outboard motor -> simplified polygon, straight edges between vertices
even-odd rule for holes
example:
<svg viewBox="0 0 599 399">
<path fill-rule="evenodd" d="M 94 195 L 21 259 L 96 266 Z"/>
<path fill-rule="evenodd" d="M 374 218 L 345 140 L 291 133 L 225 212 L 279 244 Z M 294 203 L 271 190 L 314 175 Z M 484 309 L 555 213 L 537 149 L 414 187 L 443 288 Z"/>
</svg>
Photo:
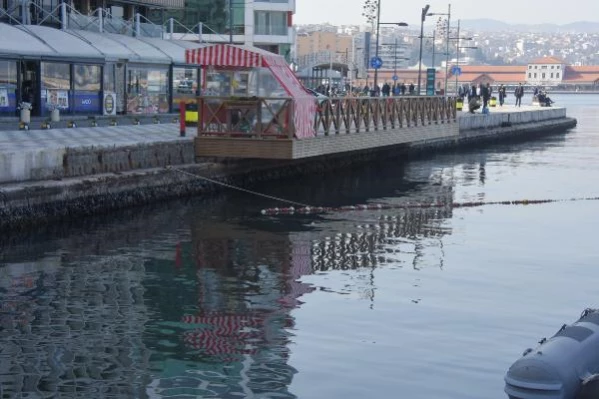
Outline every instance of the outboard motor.
<svg viewBox="0 0 599 399">
<path fill-rule="evenodd" d="M 599 371 L 599 310 L 593 309 L 586 309 L 578 321 L 571 325 L 563 325 L 557 333 L 549 339 L 542 339 L 536 349 L 527 349 L 523 354 L 509 369 L 505 376 L 505 391 L 510 399 L 576 399 L 599 398 L 599 376 L 595 376 Z"/>
</svg>

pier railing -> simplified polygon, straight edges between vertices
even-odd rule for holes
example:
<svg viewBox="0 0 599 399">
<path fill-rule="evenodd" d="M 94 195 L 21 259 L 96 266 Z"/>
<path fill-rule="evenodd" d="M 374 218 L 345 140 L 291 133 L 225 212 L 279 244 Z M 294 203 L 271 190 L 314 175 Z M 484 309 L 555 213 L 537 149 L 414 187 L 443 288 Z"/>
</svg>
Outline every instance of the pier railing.
<svg viewBox="0 0 599 399">
<path fill-rule="evenodd" d="M 314 130 L 317 136 L 326 136 L 397 129 L 456 122 L 456 98 L 440 96 L 372 97 L 352 97 L 323 99 L 315 99 L 316 107 L 314 118 Z M 207 136 L 257 138 L 285 138 L 292 139 L 294 135 L 294 100 L 290 98 L 234 97 L 200 96 L 198 100 L 198 136 Z"/>
</svg>

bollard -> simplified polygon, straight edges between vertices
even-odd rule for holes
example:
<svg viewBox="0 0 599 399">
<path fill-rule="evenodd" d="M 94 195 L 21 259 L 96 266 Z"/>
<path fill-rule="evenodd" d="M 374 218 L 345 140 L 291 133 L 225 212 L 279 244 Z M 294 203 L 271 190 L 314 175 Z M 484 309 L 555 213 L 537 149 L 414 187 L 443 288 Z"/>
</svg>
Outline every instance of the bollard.
<svg viewBox="0 0 599 399">
<path fill-rule="evenodd" d="M 185 131 L 186 123 L 186 105 L 185 101 L 181 100 L 179 103 L 179 107 L 180 115 L 179 119 L 180 129 L 180 137 L 184 137 L 186 133 Z"/>
</svg>

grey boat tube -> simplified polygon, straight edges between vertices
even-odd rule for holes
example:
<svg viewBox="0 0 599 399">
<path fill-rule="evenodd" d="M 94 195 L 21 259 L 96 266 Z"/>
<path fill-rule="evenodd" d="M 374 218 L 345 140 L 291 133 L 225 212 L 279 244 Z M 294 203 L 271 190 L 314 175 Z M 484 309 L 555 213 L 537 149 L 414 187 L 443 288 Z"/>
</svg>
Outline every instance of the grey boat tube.
<svg viewBox="0 0 599 399">
<path fill-rule="evenodd" d="M 548 339 L 543 338 L 535 349 L 526 349 L 521 358 L 511 365 L 504 378 L 505 382 L 504 390 L 510 399 L 581 399 L 595 389 L 596 396 L 587 396 L 599 398 L 599 379 L 595 376 L 599 371 L 599 309 L 586 309 L 582 314 L 579 320 L 571 325 L 563 325 L 555 335 Z"/>
</svg>

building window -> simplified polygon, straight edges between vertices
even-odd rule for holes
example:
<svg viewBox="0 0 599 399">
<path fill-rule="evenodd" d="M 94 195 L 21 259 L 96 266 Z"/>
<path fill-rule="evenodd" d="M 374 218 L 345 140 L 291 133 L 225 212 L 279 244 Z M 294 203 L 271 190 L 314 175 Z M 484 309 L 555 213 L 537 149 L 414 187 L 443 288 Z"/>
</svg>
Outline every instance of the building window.
<svg viewBox="0 0 599 399">
<path fill-rule="evenodd" d="M 529 80 L 532 76 L 532 73 L 529 72 L 528 75 Z"/>
<path fill-rule="evenodd" d="M 558 73 L 560 72 L 556 73 L 556 78 L 559 79 L 560 77 L 560 73 Z"/>
<path fill-rule="evenodd" d="M 198 88 L 198 72 L 197 68 L 181 67 L 173 67 L 173 86 L 172 106 L 173 112 L 179 111 L 179 107 L 180 101 L 184 101 L 188 104 L 197 104 L 196 95 Z"/>
<path fill-rule="evenodd" d="M 552 80 L 554 77 L 554 73 L 550 73 L 552 74 L 550 76 Z"/>
<path fill-rule="evenodd" d="M 57 108 L 64 112 L 70 111 L 69 101 L 70 93 L 71 69 L 69 64 L 65 63 L 41 62 L 41 76 L 42 90 L 41 94 L 42 100 L 42 110 L 48 111 L 52 109 Z"/>
<path fill-rule="evenodd" d="M 537 76 L 537 73 L 534 73 L 534 77 L 536 80 Z"/>
<path fill-rule="evenodd" d="M 554 69 L 554 66 L 552 64 L 551 69 Z"/>
<path fill-rule="evenodd" d="M 530 65 L 529 64 L 528 69 L 532 69 L 532 65 Z"/>
<path fill-rule="evenodd" d="M 148 114 L 165 113 L 169 111 L 169 106 L 168 99 L 169 95 L 168 90 L 169 76 L 167 68 L 139 66 L 130 66 L 127 70 L 127 113 L 134 114 Z"/>
<path fill-rule="evenodd" d="M 98 65 L 74 65 L 73 70 L 74 91 L 73 102 L 73 111 L 77 113 L 100 113 L 101 109 L 100 91 L 101 87 L 102 71 L 101 67 Z"/>
<path fill-rule="evenodd" d="M 287 35 L 287 12 L 263 11 L 255 11 L 255 34 L 262 35 L 280 35 L 282 36 Z"/>
<path fill-rule="evenodd" d="M 0 115 L 4 114 L 11 115 L 16 111 L 16 105 L 17 101 L 16 97 L 17 79 L 17 65 L 15 61 L 8 61 L 0 60 Z"/>
<path fill-rule="evenodd" d="M 534 69 L 538 69 L 538 66 L 536 65 L 535 64 Z"/>
<path fill-rule="evenodd" d="M 545 79 L 546 78 L 546 74 L 544 73 L 542 73 L 542 79 Z"/>
<path fill-rule="evenodd" d="M 541 69 L 547 69 L 547 65 L 543 65 L 542 67 L 541 65 Z"/>
<path fill-rule="evenodd" d="M 556 69 L 560 69 L 560 65 L 558 65 L 557 64 Z"/>
</svg>

